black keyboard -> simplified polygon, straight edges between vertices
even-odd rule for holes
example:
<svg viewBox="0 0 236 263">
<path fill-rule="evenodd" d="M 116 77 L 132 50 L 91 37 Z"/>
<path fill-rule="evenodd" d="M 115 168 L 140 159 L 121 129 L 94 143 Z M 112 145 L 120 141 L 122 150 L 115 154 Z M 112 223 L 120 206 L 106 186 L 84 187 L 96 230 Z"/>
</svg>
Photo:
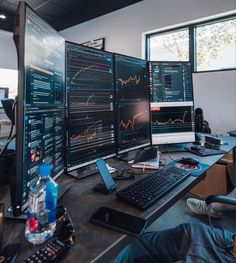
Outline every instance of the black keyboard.
<svg viewBox="0 0 236 263">
<path fill-rule="evenodd" d="M 144 178 L 133 184 L 121 190 L 116 193 L 117 198 L 135 206 L 139 208 L 144 209 L 148 208 L 148 207 L 159 199 L 187 177 L 191 172 L 180 168 L 174 167 L 166 166 L 154 173 L 150 174 Z"/>
</svg>

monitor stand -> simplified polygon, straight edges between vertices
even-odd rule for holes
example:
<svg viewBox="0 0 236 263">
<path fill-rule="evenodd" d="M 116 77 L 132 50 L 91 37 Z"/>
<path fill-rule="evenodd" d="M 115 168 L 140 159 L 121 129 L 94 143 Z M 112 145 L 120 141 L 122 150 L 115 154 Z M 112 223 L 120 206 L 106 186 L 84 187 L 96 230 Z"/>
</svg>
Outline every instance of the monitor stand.
<svg viewBox="0 0 236 263">
<path fill-rule="evenodd" d="M 136 149 L 138 150 L 135 150 L 124 153 L 121 154 L 116 156 L 116 158 L 123 161 L 128 162 L 135 159 L 135 157 L 138 151 L 140 151 L 140 149 Z"/>
<path fill-rule="evenodd" d="M 185 152 L 187 151 L 185 147 L 187 146 L 187 145 L 183 143 L 184 144 L 166 144 L 160 145 L 159 144 L 158 149 L 161 153 L 168 152 Z"/>
<path fill-rule="evenodd" d="M 67 172 L 67 175 L 69 175 L 76 179 L 81 179 L 88 176 L 98 173 L 98 171 L 95 164 L 93 164 L 83 167 L 77 169 L 73 171 Z"/>
<path fill-rule="evenodd" d="M 12 207 L 10 206 L 5 213 L 5 218 L 7 219 L 23 221 L 26 221 L 27 217 L 27 209 L 19 216 L 15 217 L 12 212 Z M 71 187 L 71 185 L 69 184 L 60 184 L 62 185 L 58 185 L 58 196 L 57 200 L 59 201 L 67 192 Z"/>
<path fill-rule="evenodd" d="M 229 132 L 228 132 L 230 136 L 236 136 L 236 131 L 231 131 Z"/>
</svg>

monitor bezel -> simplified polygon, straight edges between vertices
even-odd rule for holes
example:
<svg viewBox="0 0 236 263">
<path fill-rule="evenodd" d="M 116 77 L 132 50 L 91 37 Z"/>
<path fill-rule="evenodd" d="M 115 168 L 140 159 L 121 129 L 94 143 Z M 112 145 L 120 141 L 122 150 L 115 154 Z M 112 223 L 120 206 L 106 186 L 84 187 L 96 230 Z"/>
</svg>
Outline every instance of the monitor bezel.
<svg viewBox="0 0 236 263">
<path fill-rule="evenodd" d="M 16 109 L 17 107 L 16 116 L 16 174 L 16 178 L 15 183 L 18 187 L 15 187 L 15 200 L 13 200 L 14 204 L 12 204 L 13 214 L 16 216 L 20 215 L 26 207 L 23 206 L 22 198 L 23 188 L 22 190 L 23 176 L 23 159 L 24 135 L 23 137 L 24 129 L 24 125 L 22 121 L 24 116 L 25 111 L 24 106 L 25 93 L 24 91 L 25 81 L 25 42 L 26 20 L 26 9 L 27 3 L 20 1 L 18 7 L 15 22 L 13 39 L 14 39 L 17 51 L 18 61 L 18 83 L 17 102 Z"/>
</svg>

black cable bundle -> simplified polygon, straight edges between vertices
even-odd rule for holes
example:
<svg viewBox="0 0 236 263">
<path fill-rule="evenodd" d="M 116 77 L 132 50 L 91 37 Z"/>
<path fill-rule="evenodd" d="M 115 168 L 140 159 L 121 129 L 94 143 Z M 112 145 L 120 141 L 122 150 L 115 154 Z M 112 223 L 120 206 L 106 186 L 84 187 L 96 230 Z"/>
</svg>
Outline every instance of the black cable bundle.
<svg viewBox="0 0 236 263">
<path fill-rule="evenodd" d="M 15 158 L 15 154 L 16 156 L 15 150 L 11 149 L 9 151 L 8 146 L 10 143 L 16 136 L 15 133 L 13 136 L 14 123 L 15 125 L 14 117 L 10 117 L 11 121 L 12 122 L 10 131 L 8 136 L 7 141 L 0 153 L 0 186 L 2 186 L 10 183 L 9 176 L 9 171 L 12 166 L 14 166 Z M 11 114 L 9 115 L 14 116 L 15 113 L 16 101 L 17 100 L 14 101 L 12 100 Z"/>
</svg>

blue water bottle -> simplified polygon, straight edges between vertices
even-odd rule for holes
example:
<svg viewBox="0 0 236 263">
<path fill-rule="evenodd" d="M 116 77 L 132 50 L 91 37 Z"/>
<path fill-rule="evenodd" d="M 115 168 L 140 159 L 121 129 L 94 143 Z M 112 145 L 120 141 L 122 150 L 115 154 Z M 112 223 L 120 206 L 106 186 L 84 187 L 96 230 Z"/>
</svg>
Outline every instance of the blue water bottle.
<svg viewBox="0 0 236 263">
<path fill-rule="evenodd" d="M 27 213 L 27 221 L 26 226 L 25 235 L 28 241 L 34 244 L 41 244 L 52 236 L 55 230 L 56 226 L 56 211 L 58 190 L 58 186 L 55 182 L 50 176 L 51 172 L 51 165 L 47 164 L 42 164 L 39 168 L 39 177 L 37 181 L 30 186 L 29 197 L 29 205 Z"/>
</svg>

